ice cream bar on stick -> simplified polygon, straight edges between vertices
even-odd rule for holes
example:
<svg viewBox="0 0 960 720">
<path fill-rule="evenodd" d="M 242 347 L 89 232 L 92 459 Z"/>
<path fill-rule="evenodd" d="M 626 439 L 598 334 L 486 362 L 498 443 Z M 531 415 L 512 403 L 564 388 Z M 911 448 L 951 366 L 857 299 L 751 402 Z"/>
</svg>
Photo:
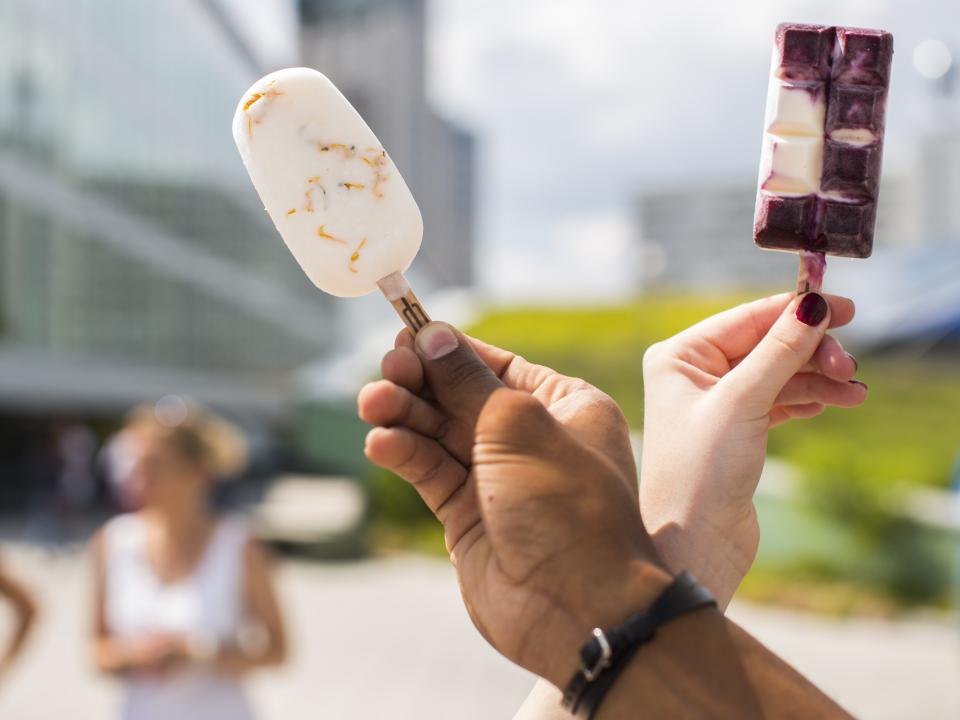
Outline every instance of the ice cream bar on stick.
<svg viewBox="0 0 960 720">
<path fill-rule="evenodd" d="M 884 133 L 884 122 L 893 50 L 892 34 L 879 30 L 784 23 L 777 27 L 768 92 L 754 228 L 755 243 L 763 248 L 797 252 L 801 255 L 797 293 L 820 290 L 825 269 L 825 254 L 866 259 L 872 252 Z"/>
<path fill-rule="evenodd" d="M 423 224 L 420 211 L 407 185 L 372 130 L 337 88 L 321 73 L 304 67 L 276 71 L 257 81 L 240 99 L 233 120 L 233 135 L 244 164 L 270 218 L 302 269 L 318 288 L 338 297 L 357 297 L 380 288 L 414 335 L 430 320 L 403 275 L 415 257 L 422 242 Z"/>
</svg>

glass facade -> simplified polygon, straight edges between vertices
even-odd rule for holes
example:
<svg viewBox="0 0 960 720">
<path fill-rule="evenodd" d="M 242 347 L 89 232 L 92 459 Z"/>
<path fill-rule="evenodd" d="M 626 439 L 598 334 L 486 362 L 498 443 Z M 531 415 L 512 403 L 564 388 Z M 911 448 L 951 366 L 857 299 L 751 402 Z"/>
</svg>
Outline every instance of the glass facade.
<svg viewBox="0 0 960 720">
<path fill-rule="evenodd" d="M 423 0 L 300 0 L 301 21 L 301 49 L 304 64 L 314 67 L 330 77 L 370 125 L 392 157 L 417 200 L 424 220 L 424 240 L 410 275 L 418 287 L 471 286 L 473 279 L 473 189 L 474 155 L 472 136 L 439 115 L 429 103 L 425 89 L 427 5 Z M 363 50 L 358 62 L 357 47 Z"/>
<path fill-rule="evenodd" d="M 332 304 L 310 284 L 289 255 L 256 198 L 231 140 L 230 122 L 238 96 L 265 68 L 257 67 L 208 0 L 166 0 L 161 4 L 120 0 L 3 0 L 0 4 L 0 329 L 3 344 L 66 356 L 78 355 L 144 365 L 210 371 L 285 371 L 306 362 L 324 350 L 333 336 Z"/>
</svg>

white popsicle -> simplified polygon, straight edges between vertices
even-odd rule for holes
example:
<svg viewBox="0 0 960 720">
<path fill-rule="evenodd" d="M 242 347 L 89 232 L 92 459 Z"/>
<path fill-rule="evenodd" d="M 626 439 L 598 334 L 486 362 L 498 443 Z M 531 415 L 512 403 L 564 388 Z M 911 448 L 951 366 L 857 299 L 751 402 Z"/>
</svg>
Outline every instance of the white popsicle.
<svg viewBox="0 0 960 720">
<path fill-rule="evenodd" d="M 423 224 L 419 209 L 403 179 L 369 126 L 324 74 L 304 67 L 275 71 L 256 82 L 240 99 L 233 121 L 233 135 L 247 171 L 272 221 L 305 273 L 318 288 L 338 297 L 357 297 L 381 288 L 395 306 L 409 289 L 401 275 L 415 258 L 422 240 Z"/>
</svg>

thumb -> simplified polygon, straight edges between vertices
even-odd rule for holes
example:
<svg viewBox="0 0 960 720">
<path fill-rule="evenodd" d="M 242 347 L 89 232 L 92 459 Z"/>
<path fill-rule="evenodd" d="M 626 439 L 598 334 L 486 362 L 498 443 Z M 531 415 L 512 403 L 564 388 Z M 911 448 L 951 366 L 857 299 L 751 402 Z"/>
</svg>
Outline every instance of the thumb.
<svg viewBox="0 0 960 720">
<path fill-rule="evenodd" d="M 478 356 L 467 338 L 451 326 L 440 322 L 431 322 L 418 332 L 415 339 L 415 350 L 422 362 L 427 382 L 443 409 L 458 419 L 471 425 L 475 424 L 484 405 L 492 393 L 503 386 L 500 380 Z"/>
<path fill-rule="evenodd" d="M 830 322 L 830 306 L 821 295 L 812 292 L 799 296 L 791 302 L 760 342 L 722 381 L 736 393 L 769 409 L 786 383 L 810 361 L 822 341 Z"/>
</svg>

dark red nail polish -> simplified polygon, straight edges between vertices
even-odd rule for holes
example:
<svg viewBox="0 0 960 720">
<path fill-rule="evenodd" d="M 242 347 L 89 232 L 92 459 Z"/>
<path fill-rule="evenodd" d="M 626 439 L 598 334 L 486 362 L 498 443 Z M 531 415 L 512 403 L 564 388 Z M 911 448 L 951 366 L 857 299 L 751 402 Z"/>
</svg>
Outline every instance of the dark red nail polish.
<svg viewBox="0 0 960 720">
<path fill-rule="evenodd" d="M 798 320 L 810 326 L 817 326 L 823 321 L 827 314 L 828 310 L 828 306 L 825 300 L 821 295 L 812 292 L 805 294 L 796 311 L 796 316 Z"/>
<path fill-rule="evenodd" d="M 849 380 L 851 381 L 847 381 L 851 384 L 859 385 L 862 386 L 866 391 L 869 387 L 864 383 L 860 381 L 856 380 Z"/>
<path fill-rule="evenodd" d="M 859 370 L 859 365 L 857 360 L 856 359 L 852 354 L 848 353 L 846 353 L 847 355 L 854 364 L 855 366 L 855 371 Z"/>
</svg>

